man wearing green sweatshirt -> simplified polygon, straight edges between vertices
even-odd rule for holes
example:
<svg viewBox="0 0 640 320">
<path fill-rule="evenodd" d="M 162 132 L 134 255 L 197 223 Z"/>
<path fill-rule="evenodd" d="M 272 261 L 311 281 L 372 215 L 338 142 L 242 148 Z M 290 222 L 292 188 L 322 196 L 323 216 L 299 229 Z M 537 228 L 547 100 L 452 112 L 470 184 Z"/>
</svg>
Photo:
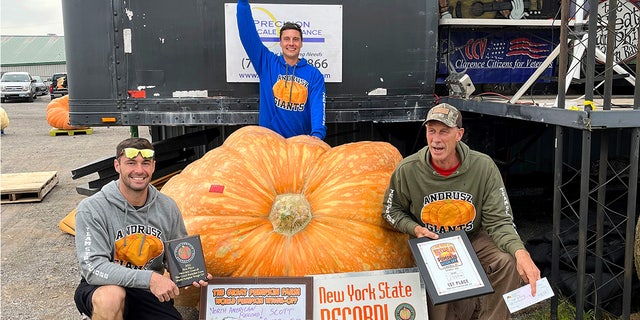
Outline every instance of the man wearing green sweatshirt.
<svg viewBox="0 0 640 320">
<path fill-rule="evenodd" d="M 434 306 L 429 299 L 429 319 L 509 319 L 509 311 L 501 295 L 520 286 L 522 281 L 531 284 L 531 293 L 535 296 L 536 282 L 540 277 L 540 271 L 532 260 L 516 230 L 507 193 L 497 166 L 489 156 L 470 149 L 461 139 L 464 133 L 460 111 L 448 104 L 442 103 L 429 110 L 426 120 L 426 130 L 427 146 L 402 160 L 393 173 L 384 200 L 383 218 L 400 231 L 415 237 L 426 237 L 437 240 L 439 234 L 456 230 L 463 230 L 468 234 L 472 245 L 496 293 Z"/>
</svg>

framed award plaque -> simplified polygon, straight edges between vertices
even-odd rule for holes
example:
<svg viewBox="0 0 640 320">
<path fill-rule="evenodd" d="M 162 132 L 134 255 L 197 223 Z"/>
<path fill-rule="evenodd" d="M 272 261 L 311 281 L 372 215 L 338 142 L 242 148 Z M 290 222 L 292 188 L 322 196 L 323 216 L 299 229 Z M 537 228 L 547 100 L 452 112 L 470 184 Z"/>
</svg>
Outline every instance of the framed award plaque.
<svg viewBox="0 0 640 320">
<path fill-rule="evenodd" d="M 168 269 L 171 279 L 175 282 L 178 287 L 185 287 L 190 285 L 195 281 L 203 280 L 208 282 L 207 273 L 203 252 L 199 235 L 193 235 L 184 238 L 176 239 L 165 242 L 165 253 Z"/>
<path fill-rule="evenodd" d="M 421 276 L 424 280 L 427 291 L 434 305 L 491 293 L 494 291 L 472 247 L 466 232 L 462 231 L 455 231 L 447 233 L 439 234 L 439 239 L 421 238 L 410 239 L 409 243 Z"/>
</svg>

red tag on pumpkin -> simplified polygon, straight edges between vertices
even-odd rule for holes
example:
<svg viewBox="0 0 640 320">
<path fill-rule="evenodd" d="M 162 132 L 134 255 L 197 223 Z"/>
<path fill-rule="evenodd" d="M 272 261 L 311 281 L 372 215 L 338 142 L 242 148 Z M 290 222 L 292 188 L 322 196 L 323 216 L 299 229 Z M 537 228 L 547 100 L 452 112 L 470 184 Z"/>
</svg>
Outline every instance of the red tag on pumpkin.
<svg viewBox="0 0 640 320">
<path fill-rule="evenodd" d="M 218 193 L 223 193 L 224 187 L 223 185 L 211 185 L 209 191 L 209 192 Z"/>
</svg>

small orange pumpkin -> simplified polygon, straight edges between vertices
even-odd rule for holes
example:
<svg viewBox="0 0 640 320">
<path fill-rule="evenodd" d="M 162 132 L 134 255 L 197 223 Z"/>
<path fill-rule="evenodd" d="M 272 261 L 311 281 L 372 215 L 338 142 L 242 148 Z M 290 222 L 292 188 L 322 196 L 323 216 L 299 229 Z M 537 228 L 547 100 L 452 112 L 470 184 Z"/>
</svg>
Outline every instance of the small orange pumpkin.
<svg viewBox="0 0 640 320">
<path fill-rule="evenodd" d="M 294 276 L 374 270 L 409 267 L 414 265 L 408 242 L 408 236 L 398 232 L 381 217 L 383 197 L 391 174 L 402 157 L 395 147 L 387 143 L 366 141 L 346 144 L 332 148 L 321 140 L 308 136 L 296 136 L 287 139 L 264 127 L 246 126 L 229 136 L 223 144 L 190 165 L 164 185 L 162 192 L 173 198 L 180 208 L 189 234 L 200 234 L 208 271 L 215 276 Z"/>
<path fill-rule="evenodd" d="M 53 99 L 48 105 L 46 111 L 46 118 L 48 123 L 53 127 L 59 129 L 65 130 L 84 129 L 88 128 L 84 126 L 73 126 L 69 124 L 69 97 L 70 96 L 66 95 L 61 97 Z"/>
</svg>

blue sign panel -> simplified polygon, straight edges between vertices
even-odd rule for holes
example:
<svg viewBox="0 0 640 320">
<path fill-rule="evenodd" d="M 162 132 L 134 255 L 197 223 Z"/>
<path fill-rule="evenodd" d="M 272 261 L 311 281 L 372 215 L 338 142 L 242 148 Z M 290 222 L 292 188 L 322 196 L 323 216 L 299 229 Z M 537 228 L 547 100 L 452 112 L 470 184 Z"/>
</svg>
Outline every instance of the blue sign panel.
<svg viewBox="0 0 640 320">
<path fill-rule="evenodd" d="M 456 30 L 442 30 L 440 37 L 440 54 L 439 74 L 444 74 L 465 72 L 475 84 L 490 83 L 523 83 L 538 69 L 553 50 L 556 44 L 552 41 L 553 35 L 550 30 L 536 30 L 532 32 L 496 30 L 482 31 L 463 29 Z M 538 81 L 543 82 L 548 82 L 548 77 L 552 75 L 554 70 L 553 62 L 544 71 Z"/>
</svg>

